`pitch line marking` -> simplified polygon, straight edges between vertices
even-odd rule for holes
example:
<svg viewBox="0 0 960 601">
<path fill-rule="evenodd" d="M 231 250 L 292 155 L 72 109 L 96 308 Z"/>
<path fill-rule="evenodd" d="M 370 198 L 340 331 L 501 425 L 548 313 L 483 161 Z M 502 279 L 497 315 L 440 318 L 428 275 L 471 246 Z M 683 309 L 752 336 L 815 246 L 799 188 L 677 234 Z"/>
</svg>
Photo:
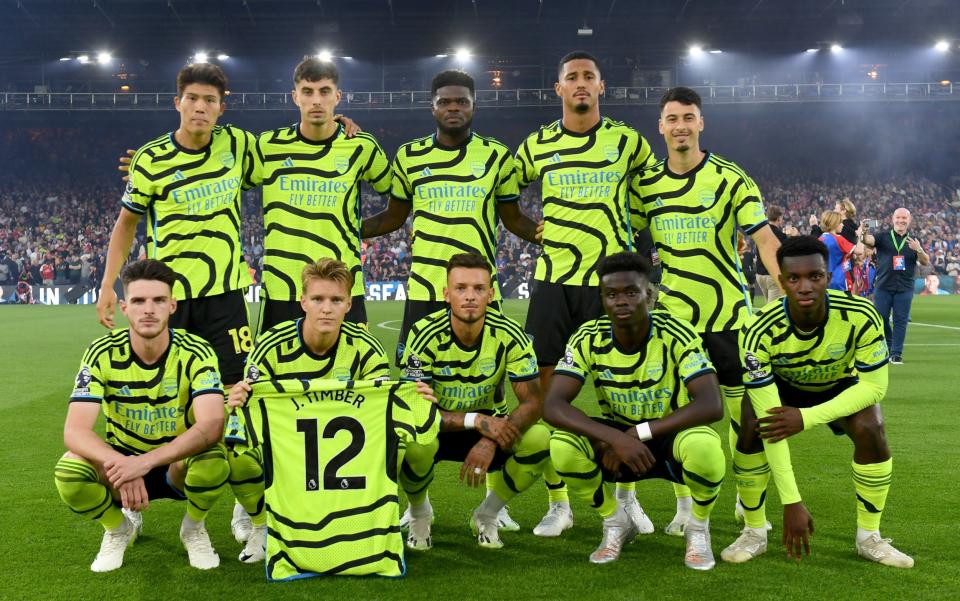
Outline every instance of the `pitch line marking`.
<svg viewBox="0 0 960 601">
<path fill-rule="evenodd" d="M 936 324 L 932 324 L 913 322 L 909 322 L 907 326 L 912 325 L 927 327 L 937 328 L 951 330 L 956 331 L 960 331 L 960 327 L 955 326 L 951 326 Z"/>
<path fill-rule="evenodd" d="M 377 327 L 384 329 L 398 331 L 401 329 L 398 327 L 393 327 L 385 324 L 398 323 L 403 320 L 387 320 L 377 324 Z"/>
</svg>

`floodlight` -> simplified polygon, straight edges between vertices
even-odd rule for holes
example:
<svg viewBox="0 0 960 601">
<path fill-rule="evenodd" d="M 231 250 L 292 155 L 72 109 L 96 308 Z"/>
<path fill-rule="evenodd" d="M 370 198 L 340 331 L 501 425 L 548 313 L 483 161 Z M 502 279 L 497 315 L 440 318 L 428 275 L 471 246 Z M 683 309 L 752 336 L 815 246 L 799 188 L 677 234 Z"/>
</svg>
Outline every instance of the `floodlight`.
<svg viewBox="0 0 960 601">
<path fill-rule="evenodd" d="M 221 53 L 216 56 L 217 60 L 222 61 L 228 60 L 230 58 L 228 54 L 222 53 Z"/>
<path fill-rule="evenodd" d="M 102 51 L 97 54 L 97 62 L 102 65 L 110 63 L 112 59 L 110 52 Z"/>
<path fill-rule="evenodd" d="M 204 63 L 209 60 L 209 56 L 207 52 L 203 51 L 197 51 L 194 56 L 194 62 Z"/>
<path fill-rule="evenodd" d="M 466 61 L 470 59 L 471 55 L 470 49 L 465 48 L 460 48 L 455 51 L 455 56 L 458 61 Z"/>
<path fill-rule="evenodd" d="M 712 49 L 714 50 L 709 50 L 709 53 L 712 54 L 722 54 L 723 51 L 718 49 Z"/>
<path fill-rule="evenodd" d="M 950 44 L 947 40 L 939 40 L 935 45 L 935 49 L 940 52 L 945 52 L 949 50 Z"/>
<path fill-rule="evenodd" d="M 318 59 L 325 62 L 330 62 L 333 58 L 332 52 L 328 50 L 321 50 L 317 55 Z"/>
<path fill-rule="evenodd" d="M 831 52 L 836 53 L 840 53 L 843 49 L 843 48 L 840 44 L 836 43 L 835 43 L 830 46 L 830 48 Z"/>
<path fill-rule="evenodd" d="M 699 45 L 692 45 L 689 49 L 690 56 L 699 56 L 703 54 L 703 48 Z"/>
<path fill-rule="evenodd" d="M 64 62 L 72 60 L 72 58 L 68 56 L 64 57 L 61 57 L 59 60 L 60 62 Z"/>
<path fill-rule="evenodd" d="M 809 53 L 816 53 L 820 50 L 817 48 L 809 48 L 804 52 Z"/>
<path fill-rule="evenodd" d="M 77 59 L 81 64 L 87 64 L 89 61 L 89 56 L 84 54 L 78 56 Z"/>
</svg>

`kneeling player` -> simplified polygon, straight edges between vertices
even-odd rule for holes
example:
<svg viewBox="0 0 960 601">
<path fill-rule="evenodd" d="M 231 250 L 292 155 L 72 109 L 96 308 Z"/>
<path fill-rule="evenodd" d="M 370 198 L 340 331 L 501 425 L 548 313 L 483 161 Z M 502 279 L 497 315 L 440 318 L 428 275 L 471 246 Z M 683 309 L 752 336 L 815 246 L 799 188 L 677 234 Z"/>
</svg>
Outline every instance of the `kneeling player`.
<svg viewBox="0 0 960 601">
<path fill-rule="evenodd" d="M 166 264 L 152 259 L 130 264 L 121 275 L 126 299 L 119 304 L 130 325 L 93 341 L 84 355 L 71 397 L 63 436 L 68 450 L 56 464 L 55 481 L 62 500 L 75 512 L 98 521 L 106 530 L 98 555 L 90 567 L 95 572 L 113 571 L 122 565 L 124 553 L 142 529 L 141 513 L 154 500 L 164 498 L 189 500 L 179 533 L 193 567 L 210 570 L 220 564 L 204 526 L 204 517 L 225 488 L 229 470 L 223 446 L 219 443 L 223 430 L 223 392 L 214 351 L 202 338 L 167 326 L 177 304 L 172 295 L 176 275 Z M 105 439 L 95 433 L 94 425 L 101 409 L 106 417 Z"/>
<path fill-rule="evenodd" d="M 381 343 L 362 326 L 345 320 L 351 308 L 354 277 L 344 262 L 330 258 L 322 258 L 304 267 L 301 274 L 301 307 L 306 317 L 280 323 L 261 334 L 249 358 L 245 379 L 231 388 L 228 403 L 231 410 L 246 403 L 251 390 L 250 384 L 259 380 L 284 378 L 354 380 L 390 379 L 389 364 Z M 253 526 L 239 558 L 244 563 L 255 563 L 263 560 L 265 555 L 266 525 L 262 452 L 259 448 L 246 453 L 228 453 L 231 483 L 239 505 L 250 517 Z"/>
<path fill-rule="evenodd" d="M 606 316 L 586 323 L 573 334 L 556 369 L 544 405 L 544 419 L 556 427 L 549 450 L 554 467 L 575 495 L 591 503 L 604 519 L 602 543 L 590 557 L 592 563 L 606 563 L 617 560 L 624 545 L 636 536 L 639 530 L 614 495 L 614 482 L 632 482 L 654 477 L 689 486 L 694 500 L 692 515 L 685 530 L 686 544 L 685 564 L 692 569 L 709 570 L 715 565 L 709 535 L 709 517 L 724 475 L 725 463 L 719 435 L 707 425 L 722 418 L 723 413 L 715 371 L 690 324 L 663 312 L 646 310 L 651 266 L 647 260 L 634 253 L 622 252 L 607 257 L 599 263 L 600 293 Z M 604 418 L 591 418 L 572 405 L 588 375 L 593 381 Z"/>
<path fill-rule="evenodd" d="M 771 470 L 783 505 L 783 542 L 789 555 L 799 560 L 804 549 L 809 555 L 809 536 L 813 531 L 813 521 L 802 501 L 795 481 L 786 437 L 827 423 L 836 435 L 846 434 L 854 443 L 853 476 L 857 507 L 856 549 L 861 556 L 888 566 L 908 568 L 915 562 L 880 537 L 879 526 L 892 475 L 892 462 L 879 405 L 887 387 L 888 354 L 881 318 L 869 300 L 827 290 L 831 275 L 827 270 L 828 251 L 823 243 L 809 236 L 788 238 L 776 253 L 786 299 L 769 304 L 744 324 L 739 337 L 749 401 L 742 404 L 743 424 L 738 445 L 739 455 L 749 460 L 736 472 L 747 524 L 740 537 L 720 554 L 725 561 L 741 564 L 767 551 L 764 504 L 765 491 Z"/>
<path fill-rule="evenodd" d="M 537 480 L 549 460 L 549 429 L 540 423 L 542 398 L 538 383 L 539 372 L 530 341 L 519 324 L 488 306 L 493 297 L 492 268 L 485 258 L 476 254 L 457 254 L 447 263 L 447 284 L 443 292 L 450 309 L 437 311 L 414 324 L 405 346 L 402 379 L 430 382 L 441 410 L 441 433 L 434 443 L 424 446 L 412 444 L 407 447 L 399 478 L 400 482 L 410 501 L 410 516 L 407 546 L 418 551 L 431 548 L 432 508 L 426 496 L 437 460 L 463 461 L 459 476 L 472 486 L 480 486 L 489 475 L 490 489 L 485 499 L 473 513 L 470 523 L 481 547 L 496 548 L 503 546 L 498 529 L 498 513 L 512 497 L 525 490 Z M 508 414 L 504 402 L 496 402 L 496 388 L 505 375 L 509 376 L 519 403 L 518 407 Z"/>
</svg>

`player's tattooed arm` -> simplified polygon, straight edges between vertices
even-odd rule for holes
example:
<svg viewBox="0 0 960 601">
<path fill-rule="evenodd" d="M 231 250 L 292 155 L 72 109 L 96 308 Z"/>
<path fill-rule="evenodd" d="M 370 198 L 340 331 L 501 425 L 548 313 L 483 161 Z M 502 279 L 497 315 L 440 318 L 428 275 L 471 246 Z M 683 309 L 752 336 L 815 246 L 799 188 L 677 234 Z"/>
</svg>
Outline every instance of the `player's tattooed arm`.
<svg viewBox="0 0 960 601">
<path fill-rule="evenodd" d="M 464 429 L 463 421 L 466 413 L 459 412 L 447 411 L 441 409 L 440 412 L 441 418 L 440 431 L 460 431 Z"/>
<path fill-rule="evenodd" d="M 525 431 L 542 417 L 543 403 L 543 395 L 539 383 L 539 378 L 534 378 L 529 380 L 511 383 L 518 400 L 518 405 L 509 415 L 507 419 L 521 432 Z"/>
</svg>

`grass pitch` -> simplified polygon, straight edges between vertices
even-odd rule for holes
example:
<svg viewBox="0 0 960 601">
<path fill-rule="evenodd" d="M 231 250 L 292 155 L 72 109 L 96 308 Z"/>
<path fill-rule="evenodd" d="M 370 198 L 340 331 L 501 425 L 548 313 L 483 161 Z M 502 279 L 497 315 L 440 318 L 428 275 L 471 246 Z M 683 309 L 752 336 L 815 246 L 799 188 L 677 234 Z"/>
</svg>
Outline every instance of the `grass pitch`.
<svg viewBox="0 0 960 601">
<path fill-rule="evenodd" d="M 457 483 L 457 465 L 441 463 L 430 494 L 436 513 L 433 551 L 407 554 L 408 572 L 404 579 L 327 577 L 268 585 L 261 567 L 238 563 L 239 546 L 229 533 L 231 502 L 225 494 L 208 519 L 208 531 L 223 561 L 219 569 L 205 573 L 190 568 L 177 535 L 184 506 L 171 501 L 156 502 L 145 514 L 144 534 L 127 553 L 123 568 L 109 574 L 93 574 L 88 567 L 99 547 L 102 528 L 71 513 L 59 500 L 53 482 L 53 466 L 63 450 L 62 429 L 68 396 L 81 354 L 90 341 L 103 333 L 92 306 L 0 306 L 4 343 L 0 349 L 0 365 L 6 366 L 0 385 L 0 419 L 4 439 L 0 478 L 0 537 L 5 543 L 0 599 L 310 599 L 340 597 L 360 599 L 745 599 L 960 599 L 960 564 L 956 551 L 955 471 L 960 462 L 957 440 L 957 368 L 960 355 L 960 297 L 928 297 L 916 299 L 902 366 L 891 366 L 891 385 L 883 405 L 894 462 L 894 480 L 884 515 L 882 533 L 917 560 L 913 570 L 894 570 L 859 559 L 854 551 L 855 507 L 851 476 L 852 444 L 823 427 L 790 440 L 799 487 L 815 520 L 812 556 L 798 565 L 787 560 L 780 546 L 780 505 L 771 481 L 767 513 L 774 525 L 768 554 L 743 566 L 722 564 L 719 551 L 739 534 L 733 515 L 735 486 L 727 479 L 712 518 L 713 548 L 719 562 L 715 570 L 700 574 L 682 566 L 683 540 L 658 533 L 642 537 L 625 549 L 619 563 L 592 567 L 586 558 L 599 541 L 601 521 L 592 509 L 574 499 L 576 526 L 558 539 L 540 539 L 529 533 L 546 508 L 546 491 L 540 483 L 510 503 L 511 514 L 524 526 L 521 533 L 502 533 L 506 548 L 495 552 L 477 547 L 467 528 L 467 518 L 484 493 Z M 638 484 L 638 497 L 660 531 L 673 515 L 674 501 L 670 484 L 654 480 Z M 403 303 L 376 302 L 367 304 L 371 329 L 390 350 L 394 349 Z M 505 312 L 523 322 L 526 302 L 510 301 Z"/>
</svg>

